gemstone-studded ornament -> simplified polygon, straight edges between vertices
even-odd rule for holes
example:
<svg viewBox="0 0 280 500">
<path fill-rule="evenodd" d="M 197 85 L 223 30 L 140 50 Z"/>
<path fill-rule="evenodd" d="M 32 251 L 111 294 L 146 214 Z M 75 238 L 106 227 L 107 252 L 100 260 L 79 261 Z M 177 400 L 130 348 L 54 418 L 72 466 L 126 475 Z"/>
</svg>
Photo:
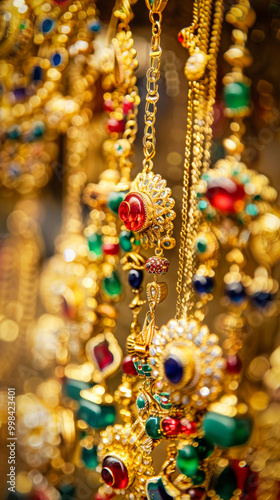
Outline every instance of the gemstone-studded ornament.
<svg viewBox="0 0 280 500">
<path fill-rule="evenodd" d="M 110 332 L 105 332 L 104 334 L 100 334 L 90 339 L 87 343 L 85 348 L 87 357 L 90 362 L 93 363 L 94 368 L 92 376 L 92 380 L 97 383 L 101 382 L 111 374 L 117 370 L 121 363 L 122 359 L 122 351 L 114 335 Z"/>
<path fill-rule="evenodd" d="M 173 209 L 175 203 L 171 195 L 171 189 L 166 187 L 166 182 L 159 174 L 155 175 L 151 172 L 147 173 L 144 172 L 139 174 L 131 185 L 131 189 L 124 199 L 119 208 L 119 215 L 127 229 L 139 234 L 141 242 L 144 247 L 154 247 L 159 241 L 162 248 L 173 248 L 175 244 L 175 240 L 171 236 L 173 229 L 173 220 L 175 217 L 175 213 Z"/>
<path fill-rule="evenodd" d="M 141 498 L 144 494 L 146 481 L 153 475 L 152 460 L 150 453 L 152 450 L 152 445 L 151 441 L 145 434 L 143 426 L 137 421 L 135 425 L 127 424 L 124 426 L 120 425 L 116 425 L 109 427 L 101 433 L 101 442 L 98 447 L 98 452 L 99 462 L 101 466 L 101 477 L 103 482 L 121 496 L 127 498 Z M 108 489 L 108 493 L 113 490 Z M 131 495 L 137 495 L 132 497 Z"/>
<path fill-rule="evenodd" d="M 169 268 L 169 262 L 166 258 L 162 257 L 153 256 L 148 259 L 145 267 L 147 272 L 150 273 L 158 275 L 162 275 L 166 274 Z"/>
<path fill-rule="evenodd" d="M 172 319 L 155 334 L 150 349 L 150 362 L 154 369 L 154 375 L 163 385 L 163 389 L 170 394 L 172 402 L 177 403 L 189 404 L 198 409 L 206 406 L 209 401 L 213 401 L 217 396 L 221 389 L 221 381 L 225 364 L 222 354 L 222 350 L 218 344 L 218 337 L 214 334 L 210 334 L 208 327 L 200 324 L 194 320 L 182 319 L 178 321 Z"/>
</svg>

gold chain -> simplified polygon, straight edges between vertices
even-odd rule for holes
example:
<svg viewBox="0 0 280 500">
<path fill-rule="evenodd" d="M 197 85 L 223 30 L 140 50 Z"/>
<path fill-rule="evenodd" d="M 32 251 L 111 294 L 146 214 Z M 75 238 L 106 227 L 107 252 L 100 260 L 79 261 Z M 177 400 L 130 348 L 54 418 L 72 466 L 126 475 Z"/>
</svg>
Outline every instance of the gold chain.
<svg viewBox="0 0 280 500">
<path fill-rule="evenodd" d="M 146 97 L 145 114 L 144 119 L 145 125 L 144 129 L 143 146 L 144 159 L 143 162 L 143 172 L 147 173 L 152 170 L 153 166 L 152 158 L 155 156 L 155 124 L 157 108 L 156 104 L 157 104 L 159 98 L 158 87 L 158 82 L 160 75 L 160 62 L 162 50 L 160 46 L 161 24 L 162 17 L 161 12 L 150 11 L 149 18 L 152 24 L 152 32 L 150 56 L 150 66 L 146 74 L 147 79 L 146 88 L 147 92 Z"/>
<path fill-rule="evenodd" d="M 194 243 L 200 220 L 200 213 L 196 206 L 197 192 L 197 186 L 202 173 L 210 166 L 210 152 L 212 137 L 213 105 L 215 101 L 217 70 L 217 56 L 219 48 L 223 15 L 223 0 L 216 1 L 213 16 L 213 21 L 211 27 L 211 19 L 213 0 L 194 3 L 194 13 L 192 26 L 188 33 L 189 40 L 189 46 L 207 55 L 208 59 L 206 73 L 201 80 L 189 82 L 187 117 L 187 129 L 185 151 L 183 186 L 182 215 L 182 225 L 180 241 L 177 289 L 178 297 L 176 308 L 176 317 L 192 316 L 195 302 L 192 280 L 196 264 L 194 249 Z M 193 33 L 197 27 L 197 36 Z"/>
</svg>

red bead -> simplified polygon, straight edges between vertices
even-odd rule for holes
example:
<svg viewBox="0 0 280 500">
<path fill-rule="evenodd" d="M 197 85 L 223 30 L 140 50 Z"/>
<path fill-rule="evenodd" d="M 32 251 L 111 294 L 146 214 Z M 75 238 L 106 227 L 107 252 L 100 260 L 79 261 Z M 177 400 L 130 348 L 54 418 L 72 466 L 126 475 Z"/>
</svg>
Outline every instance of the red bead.
<svg viewBox="0 0 280 500">
<path fill-rule="evenodd" d="M 110 351 L 108 347 L 108 343 L 105 339 L 104 341 L 100 343 L 96 346 L 93 349 L 93 351 L 94 357 L 101 371 L 112 363 L 114 359 L 113 355 Z"/>
<path fill-rule="evenodd" d="M 226 362 L 226 368 L 229 373 L 234 374 L 239 374 L 241 371 L 242 367 L 242 363 L 238 355 L 233 354 L 228 356 Z"/>
<path fill-rule="evenodd" d="M 163 420 L 161 425 L 162 427 L 163 434 L 168 437 L 179 435 L 181 427 L 180 420 L 174 418 L 168 417 Z"/>
<path fill-rule="evenodd" d="M 137 376 L 137 372 L 136 370 L 133 362 L 131 356 L 127 356 L 123 359 L 122 368 L 124 373 L 128 375 Z"/>
<path fill-rule="evenodd" d="M 128 114 L 133 108 L 133 102 L 128 99 L 125 98 L 123 102 L 123 110 L 124 114 Z"/>
<path fill-rule="evenodd" d="M 242 210 L 244 206 L 245 192 L 244 187 L 233 180 L 225 177 L 220 177 L 210 181 L 205 195 L 213 207 L 223 212 L 228 213 L 236 213 Z"/>
<path fill-rule="evenodd" d="M 107 128 L 110 133 L 114 133 L 115 132 L 119 134 L 120 133 L 124 132 L 125 128 L 125 121 L 123 120 L 116 120 L 118 119 L 111 117 L 113 118 L 109 118 L 107 124 Z"/>
<path fill-rule="evenodd" d="M 184 40 L 184 37 L 181 31 L 178 35 L 178 42 L 179 40 L 180 44 L 183 44 Z"/>
<path fill-rule="evenodd" d="M 102 248 L 103 252 L 107 255 L 116 255 L 119 253 L 120 249 L 119 244 L 108 243 L 104 243 L 102 246 Z"/>
<path fill-rule="evenodd" d="M 119 217 L 123 222 L 127 229 L 134 231 L 139 231 L 145 224 L 147 216 L 143 199 L 138 193 L 129 193 L 124 199 L 120 205 L 119 210 Z"/>
<path fill-rule="evenodd" d="M 118 489 L 122 489 L 127 487 L 128 483 L 128 473 L 126 467 L 123 462 L 119 459 L 111 456 L 107 456 L 104 460 L 102 466 L 101 477 L 105 483 L 113 488 Z"/>
<path fill-rule="evenodd" d="M 206 494 L 204 489 L 200 488 L 191 488 L 186 491 L 186 492 L 189 496 L 191 500 L 201 500 L 205 498 L 205 494 Z"/>
<path fill-rule="evenodd" d="M 105 99 L 104 102 L 104 110 L 107 112 L 112 112 L 113 110 L 113 104 L 112 100 L 108 99 Z"/>
<path fill-rule="evenodd" d="M 162 421 L 162 430 L 164 435 L 169 437 L 178 435 L 179 434 L 185 434 L 189 435 L 195 433 L 196 433 L 196 426 L 195 422 L 189 422 L 182 424 L 181 420 L 175 418 L 167 417 Z"/>
</svg>

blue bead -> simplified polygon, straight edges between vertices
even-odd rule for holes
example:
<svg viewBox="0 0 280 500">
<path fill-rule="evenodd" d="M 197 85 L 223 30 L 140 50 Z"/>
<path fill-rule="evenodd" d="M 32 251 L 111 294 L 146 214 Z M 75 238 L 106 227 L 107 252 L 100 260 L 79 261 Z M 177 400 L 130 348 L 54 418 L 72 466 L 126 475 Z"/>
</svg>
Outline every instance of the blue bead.
<svg viewBox="0 0 280 500">
<path fill-rule="evenodd" d="M 129 272 L 128 277 L 128 281 L 131 287 L 138 289 L 140 286 L 142 282 L 143 278 L 143 274 L 142 270 L 131 269 Z"/>
<path fill-rule="evenodd" d="M 234 282 L 226 285 L 225 290 L 226 290 L 226 294 L 231 301 L 236 303 L 240 303 L 241 302 L 246 298 L 246 294 L 245 289 L 242 283 L 240 282 Z"/>
<path fill-rule="evenodd" d="M 264 308 L 272 302 L 273 298 L 272 294 L 268 292 L 260 291 L 258 291 L 252 295 L 252 300 L 255 306 L 262 308 Z"/>
<path fill-rule="evenodd" d="M 58 52 L 54 54 L 52 58 L 51 62 L 53 66 L 58 66 L 60 65 L 62 61 L 62 57 L 60 53 Z"/>
<path fill-rule="evenodd" d="M 42 81 L 42 68 L 39 66 L 35 66 L 33 67 L 32 80 L 35 82 Z"/>
<path fill-rule="evenodd" d="M 96 33 L 100 31 L 101 25 L 100 21 L 97 19 L 93 19 L 95 20 L 91 20 L 88 24 L 89 29 L 93 32 Z"/>
<path fill-rule="evenodd" d="M 183 374 L 183 367 L 180 361 L 180 360 L 175 357 L 171 356 L 168 356 L 170 357 L 166 359 L 164 363 L 164 369 L 166 377 L 172 384 L 176 384 L 180 382 L 182 380 Z"/>
<path fill-rule="evenodd" d="M 199 294 L 206 293 L 210 293 L 213 291 L 214 285 L 214 279 L 208 276 L 198 275 L 194 275 L 193 280 L 193 284 L 195 291 Z"/>
<path fill-rule="evenodd" d="M 53 26 L 54 23 L 53 23 L 52 19 L 47 19 L 49 18 L 45 19 L 42 23 L 42 29 L 43 33 L 48 33 L 52 30 Z"/>
</svg>

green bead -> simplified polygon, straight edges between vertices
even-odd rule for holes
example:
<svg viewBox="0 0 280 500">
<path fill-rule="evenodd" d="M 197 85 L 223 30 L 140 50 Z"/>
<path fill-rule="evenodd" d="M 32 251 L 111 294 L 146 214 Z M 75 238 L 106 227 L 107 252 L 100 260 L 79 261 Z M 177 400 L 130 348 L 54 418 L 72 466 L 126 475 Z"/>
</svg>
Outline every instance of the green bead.
<svg viewBox="0 0 280 500">
<path fill-rule="evenodd" d="M 108 203 L 108 207 L 116 214 L 118 214 L 119 207 L 121 203 L 125 197 L 127 193 L 127 191 L 111 191 L 109 195 Z"/>
<path fill-rule="evenodd" d="M 160 477 L 154 477 L 150 479 L 149 479 L 146 484 L 147 498 L 149 500 L 172 500 L 173 498 L 167 492 L 164 487 L 164 486 Z"/>
<path fill-rule="evenodd" d="M 102 256 L 102 236 L 99 234 L 95 233 L 87 237 L 88 244 L 90 252 L 94 254 L 97 258 L 98 257 Z"/>
<path fill-rule="evenodd" d="M 200 200 L 198 206 L 199 209 L 201 210 L 205 210 L 207 208 L 208 204 L 206 200 Z"/>
<path fill-rule="evenodd" d="M 194 486 L 198 486 L 202 484 L 205 480 L 205 476 L 206 476 L 204 471 L 202 470 L 198 470 L 196 474 L 192 477 L 192 482 Z"/>
<path fill-rule="evenodd" d="M 196 244 L 197 251 L 200 253 L 204 253 L 206 251 L 208 242 L 207 243 L 207 239 L 204 237 L 199 237 L 201 238 L 197 239 Z"/>
<path fill-rule="evenodd" d="M 132 250 L 132 246 L 131 239 L 133 237 L 133 233 L 130 231 L 121 231 L 119 238 L 119 243 L 122 250 L 126 252 L 130 252 Z"/>
<path fill-rule="evenodd" d="M 226 107 L 232 110 L 239 110 L 245 107 L 248 107 L 250 99 L 250 95 L 249 86 L 242 82 L 234 82 L 227 84 L 224 88 L 224 100 Z"/>
<path fill-rule="evenodd" d="M 33 126 L 33 134 L 35 138 L 43 137 L 42 136 L 45 131 L 45 126 L 43 122 L 41 121 L 36 121 Z"/>
<path fill-rule="evenodd" d="M 198 454 L 200 460 L 203 460 L 207 458 L 213 453 L 214 449 L 214 448 L 213 444 L 206 439 L 204 438 L 198 439 L 198 438 L 194 441 L 198 443 L 198 446 L 195 448 Z"/>
<path fill-rule="evenodd" d="M 159 439 L 161 436 L 160 425 L 160 421 L 161 421 L 160 417 L 149 417 L 146 423 L 145 429 L 148 436 L 153 439 Z"/>
<path fill-rule="evenodd" d="M 248 204 L 246 208 L 246 212 L 251 216 L 256 216 L 258 213 L 258 209 L 256 205 L 254 204 Z"/>
<path fill-rule="evenodd" d="M 105 277 L 103 280 L 102 285 L 103 290 L 106 294 L 112 298 L 118 298 L 120 295 L 122 291 L 122 285 L 119 276 L 116 271 L 113 271 L 111 275 L 109 277 Z"/>
<path fill-rule="evenodd" d="M 190 477 L 194 476 L 197 472 L 199 468 L 199 459 L 198 454 L 196 450 L 193 446 L 189 445 L 187 445 L 182 449 L 180 450 L 178 454 L 176 464 L 177 462 L 177 466 L 181 473 L 185 474 L 186 476 Z"/>
<path fill-rule="evenodd" d="M 203 425 L 205 433 L 205 437 L 211 442 L 216 445 L 225 448 L 242 445 L 246 443 L 250 437 L 252 430 L 252 421 L 247 418 L 240 419 L 227 416 L 213 412 L 209 412 L 204 416 Z"/>
<path fill-rule="evenodd" d="M 67 396 L 77 401 L 80 401 L 80 392 L 83 390 L 89 390 L 92 386 L 89 384 L 85 382 L 77 380 L 71 379 L 67 379 L 65 383 L 64 384 L 63 389 Z"/>
<path fill-rule="evenodd" d="M 113 406 L 99 405 L 90 401 L 82 400 L 80 403 L 80 407 L 78 411 L 78 419 L 84 420 L 87 424 L 96 429 L 101 429 L 113 424 L 115 420 L 116 415 L 116 411 Z"/>
<path fill-rule="evenodd" d="M 82 449 L 82 459 L 84 463 L 87 468 L 94 469 L 96 468 L 98 464 L 97 451 L 97 446 L 94 446 L 90 449 L 88 449 L 84 447 Z"/>
<path fill-rule="evenodd" d="M 234 472 L 230 467 L 226 467 L 219 476 L 216 483 L 215 488 L 216 493 L 224 500 L 230 500 L 233 495 L 233 493 L 237 487 L 237 480 Z"/>
<path fill-rule="evenodd" d="M 137 404 L 138 409 L 141 409 L 145 407 L 146 401 L 142 394 L 138 394 L 140 395 L 137 398 L 136 404 Z"/>
</svg>

